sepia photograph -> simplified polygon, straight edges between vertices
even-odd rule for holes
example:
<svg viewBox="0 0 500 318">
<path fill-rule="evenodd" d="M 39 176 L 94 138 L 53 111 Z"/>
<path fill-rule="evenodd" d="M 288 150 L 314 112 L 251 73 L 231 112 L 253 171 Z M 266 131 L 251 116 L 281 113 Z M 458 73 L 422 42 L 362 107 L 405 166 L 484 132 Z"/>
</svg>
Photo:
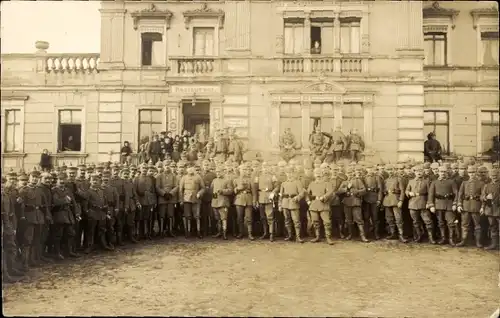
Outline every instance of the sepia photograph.
<svg viewBox="0 0 500 318">
<path fill-rule="evenodd" d="M 497 1 L 261 0 L 175 0 L 41 1 L 0 1 L 1 45 L 1 120 L 2 312 L 4 316 L 309 317 L 500 317 L 500 181 L 499 14 Z"/>
</svg>

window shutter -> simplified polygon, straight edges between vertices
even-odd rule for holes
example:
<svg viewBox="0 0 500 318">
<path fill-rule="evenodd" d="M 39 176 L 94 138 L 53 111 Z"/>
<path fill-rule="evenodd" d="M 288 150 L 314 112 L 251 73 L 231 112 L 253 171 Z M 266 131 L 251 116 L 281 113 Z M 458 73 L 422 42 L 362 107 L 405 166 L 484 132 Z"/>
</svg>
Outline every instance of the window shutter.
<svg viewBox="0 0 500 318">
<path fill-rule="evenodd" d="M 152 44 L 152 65 L 158 66 L 163 65 L 165 64 L 164 57 L 164 46 L 166 44 L 162 41 L 153 41 Z"/>
<path fill-rule="evenodd" d="M 205 35 L 205 55 L 208 56 L 213 56 L 214 54 L 214 45 L 215 47 L 216 43 L 214 43 L 214 30 L 213 28 L 211 29 L 207 29 Z"/>
<path fill-rule="evenodd" d="M 287 54 L 293 54 L 294 44 L 294 33 L 293 26 L 288 26 L 286 25 L 284 29 L 284 39 L 285 49 L 284 53 Z"/>
<path fill-rule="evenodd" d="M 333 54 L 334 52 L 334 48 L 333 44 L 334 38 L 334 34 L 333 27 L 329 25 L 325 26 L 323 26 L 321 30 L 321 53 L 324 54 Z"/>
<path fill-rule="evenodd" d="M 194 28 L 193 33 L 194 39 L 194 43 L 193 54 L 196 56 L 203 56 L 205 53 L 205 47 L 204 49 L 205 43 L 205 37 L 203 31 L 198 28 Z"/>
<path fill-rule="evenodd" d="M 350 26 L 348 25 L 341 25 L 341 30 L 340 49 L 341 53 L 350 53 L 350 40 L 349 42 L 350 36 Z"/>
</svg>

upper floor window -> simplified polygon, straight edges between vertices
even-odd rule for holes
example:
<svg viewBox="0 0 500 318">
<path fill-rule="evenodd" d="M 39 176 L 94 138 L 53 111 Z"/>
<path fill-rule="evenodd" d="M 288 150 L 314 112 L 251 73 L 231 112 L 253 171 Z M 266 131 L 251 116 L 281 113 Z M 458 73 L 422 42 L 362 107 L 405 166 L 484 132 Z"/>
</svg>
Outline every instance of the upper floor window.
<svg viewBox="0 0 500 318">
<path fill-rule="evenodd" d="M 215 47 L 214 39 L 215 27 L 193 27 L 193 55 L 198 56 L 214 56 L 214 45 Z"/>
<path fill-rule="evenodd" d="M 344 54 L 355 54 L 360 53 L 360 20 L 352 21 L 341 21 L 340 44 L 340 52 Z"/>
<path fill-rule="evenodd" d="M 310 38 L 310 45 L 311 43 L 310 52 L 312 54 L 330 54 L 334 52 L 333 44 L 334 42 L 333 19 L 323 18 L 315 18 L 311 19 Z"/>
<path fill-rule="evenodd" d="M 315 127 L 319 126 L 324 132 L 329 132 L 333 130 L 334 126 L 334 107 L 333 103 L 312 103 L 310 111 L 310 127 Z"/>
<path fill-rule="evenodd" d="M 284 132 L 288 128 L 290 128 L 291 132 L 295 137 L 297 141 L 301 140 L 302 132 L 302 118 L 301 103 L 282 103 L 280 106 L 280 120 L 279 124 L 280 130 L 280 137 Z"/>
<path fill-rule="evenodd" d="M 165 64 L 162 62 L 164 56 L 163 47 L 163 35 L 159 33 L 151 33 L 147 32 L 141 34 L 141 64 L 144 66 L 156 66 Z"/>
<path fill-rule="evenodd" d="M 499 118 L 499 112 L 491 110 L 482 110 L 481 113 L 481 148 L 482 152 L 490 151 L 493 147 L 494 138 L 499 136 L 499 127 L 500 123 Z"/>
<path fill-rule="evenodd" d="M 431 132 L 435 132 L 436 138 L 440 143 L 442 148 L 442 152 L 448 154 L 450 149 L 450 133 L 449 112 L 445 111 L 426 110 L 424 113 L 424 132 L 427 134 Z"/>
<path fill-rule="evenodd" d="M 482 55 L 483 59 L 483 65 L 492 66 L 499 64 L 499 32 L 481 32 Z"/>
<path fill-rule="evenodd" d="M 82 124 L 81 120 L 82 110 L 59 110 L 58 136 L 58 151 L 81 151 L 82 129 Z"/>
<path fill-rule="evenodd" d="M 424 50 L 425 56 L 424 61 L 424 65 L 438 66 L 442 66 L 447 65 L 447 34 L 440 32 L 429 32 L 424 34 Z"/>
<path fill-rule="evenodd" d="M 5 144 L 3 149 L 5 153 L 15 152 L 20 152 L 22 148 L 23 137 L 21 130 L 21 111 L 19 110 L 9 109 L 11 110 L 5 110 L 5 116 L 4 139 Z"/>
<path fill-rule="evenodd" d="M 285 21 L 284 30 L 284 42 L 285 46 L 284 50 L 285 54 L 302 54 L 304 50 L 304 27 L 303 20 L 289 19 L 291 20 Z"/>
</svg>

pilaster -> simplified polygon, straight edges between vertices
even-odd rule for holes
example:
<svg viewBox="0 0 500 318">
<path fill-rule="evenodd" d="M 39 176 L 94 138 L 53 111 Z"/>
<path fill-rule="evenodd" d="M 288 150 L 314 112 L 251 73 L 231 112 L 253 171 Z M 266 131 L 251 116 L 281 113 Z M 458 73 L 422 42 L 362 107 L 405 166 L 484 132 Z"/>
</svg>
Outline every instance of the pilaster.
<svg viewBox="0 0 500 318">
<path fill-rule="evenodd" d="M 271 104 L 271 122 L 273 123 L 277 123 L 277 125 L 272 125 L 272 148 L 277 149 L 279 148 L 279 139 L 280 129 L 279 125 L 280 121 L 280 101 L 278 100 L 273 100 Z"/>
<path fill-rule="evenodd" d="M 366 53 L 366 54 L 370 53 L 370 44 L 369 31 L 370 33 L 369 26 L 369 12 L 367 11 L 363 11 L 362 15 L 361 24 L 361 53 Z"/>
<path fill-rule="evenodd" d="M 123 2 L 117 1 L 112 3 L 111 7 L 107 2 L 101 10 L 101 38 L 100 61 L 100 70 L 109 69 L 124 69 L 124 28 L 125 14 L 127 10 L 123 8 Z"/>
<path fill-rule="evenodd" d="M 251 21 L 251 1 L 228 1 L 226 4 L 225 28 L 226 48 L 227 51 L 250 51 Z"/>
<path fill-rule="evenodd" d="M 221 98 L 219 99 L 211 99 L 210 102 L 210 132 L 213 136 L 213 132 L 214 132 L 219 129 L 223 128 L 223 112 L 222 105 L 223 99 Z"/>
<path fill-rule="evenodd" d="M 302 132 L 301 141 L 302 149 L 306 152 L 309 148 L 309 132 L 311 131 L 310 122 L 310 115 L 311 101 L 308 99 L 304 99 L 303 98 L 301 107 L 302 123 Z"/>
<path fill-rule="evenodd" d="M 180 115 L 181 101 L 177 99 L 173 100 L 172 99 L 167 101 L 167 130 L 171 132 L 172 132 L 173 135 L 179 135 L 181 134 L 180 127 Z"/>
<path fill-rule="evenodd" d="M 309 54 L 310 53 L 311 43 L 311 25 L 310 12 L 307 12 L 305 16 L 304 23 L 304 52 L 305 54 Z"/>
<path fill-rule="evenodd" d="M 408 26 L 409 34 L 408 33 L 409 40 L 409 48 L 413 50 L 419 50 L 423 49 L 423 37 L 422 28 L 423 22 L 422 5 L 422 1 L 412 1 L 408 3 L 409 8 L 408 13 Z"/>
<path fill-rule="evenodd" d="M 340 52 L 340 48 L 341 28 L 339 16 L 340 18 L 340 16 L 338 12 L 336 12 L 334 16 L 334 28 L 333 32 L 334 36 L 334 53 L 339 54 Z"/>
</svg>

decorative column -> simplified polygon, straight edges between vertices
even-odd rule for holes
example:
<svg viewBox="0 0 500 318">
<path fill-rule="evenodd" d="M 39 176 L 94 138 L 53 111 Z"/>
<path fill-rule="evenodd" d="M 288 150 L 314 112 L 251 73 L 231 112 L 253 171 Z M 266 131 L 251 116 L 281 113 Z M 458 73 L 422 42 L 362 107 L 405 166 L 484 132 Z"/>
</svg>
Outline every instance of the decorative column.
<svg viewBox="0 0 500 318">
<path fill-rule="evenodd" d="M 104 8 L 100 9 L 101 15 L 101 38 L 100 61 L 100 69 L 111 68 L 124 68 L 124 23 L 126 10 L 119 6 L 123 6 L 123 2 L 117 1 L 112 3 L 105 2 Z"/>
<path fill-rule="evenodd" d="M 396 7 L 393 13 L 398 17 L 398 24 L 397 28 L 398 34 L 398 50 L 405 50 L 409 48 L 408 29 L 408 23 L 409 1 L 405 0 L 406 1 L 394 2 L 393 3 Z"/>
<path fill-rule="evenodd" d="M 339 17 L 340 17 L 339 12 L 336 12 L 334 16 L 334 53 L 339 54 L 340 52 L 340 48 L 341 30 L 340 20 Z"/>
<path fill-rule="evenodd" d="M 301 144 L 302 148 L 306 153 L 309 149 L 309 133 L 311 132 L 310 121 L 310 114 L 311 102 L 309 98 L 304 98 L 302 101 L 301 107 L 302 123 L 302 129 Z"/>
<path fill-rule="evenodd" d="M 304 52 L 305 54 L 309 54 L 310 53 L 311 43 L 311 27 L 310 12 L 306 12 L 306 15 L 304 21 Z"/>
<path fill-rule="evenodd" d="M 342 100 L 339 99 L 338 101 L 337 98 L 334 102 L 334 128 L 340 126 L 343 130 L 342 113 L 342 108 L 343 104 Z"/>
<path fill-rule="evenodd" d="M 276 33 L 275 43 L 276 53 L 280 55 L 284 53 L 284 21 L 283 14 L 284 13 L 280 12 L 276 15 L 276 30 L 279 30 L 277 35 Z"/>
<path fill-rule="evenodd" d="M 372 147 L 373 137 L 373 102 L 372 97 L 366 98 L 363 106 L 364 126 L 364 133 L 365 143 L 368 149 Z"/>
<path fill-rule="evenodd" d="M 181 134 L 180 127 L 180 113 L 181 101 L 177 100 L 169 100 L 167 103 L 167 130 L 170 131 L 175 135 L 179 135 Z"/>
<path fill-rule="evenodd" d="M 362 13 L 361 26 L 361 53 L 367 54 L 370 53 L 370 43 L 369 34 L 370 30 L 369 25 L 369 12 L 364 12 Z"/>
<path fill-rule="evenodd" d="M 273 100 L 271 104 L 271 122 L 276 123 L 275 125 L 272 125 L 272 148 L 275 149 L 279 149 L 279 142 L 280 126 L 279 128 L 280 120 L 280 101 L 278 100 Z"/>
</svg>

